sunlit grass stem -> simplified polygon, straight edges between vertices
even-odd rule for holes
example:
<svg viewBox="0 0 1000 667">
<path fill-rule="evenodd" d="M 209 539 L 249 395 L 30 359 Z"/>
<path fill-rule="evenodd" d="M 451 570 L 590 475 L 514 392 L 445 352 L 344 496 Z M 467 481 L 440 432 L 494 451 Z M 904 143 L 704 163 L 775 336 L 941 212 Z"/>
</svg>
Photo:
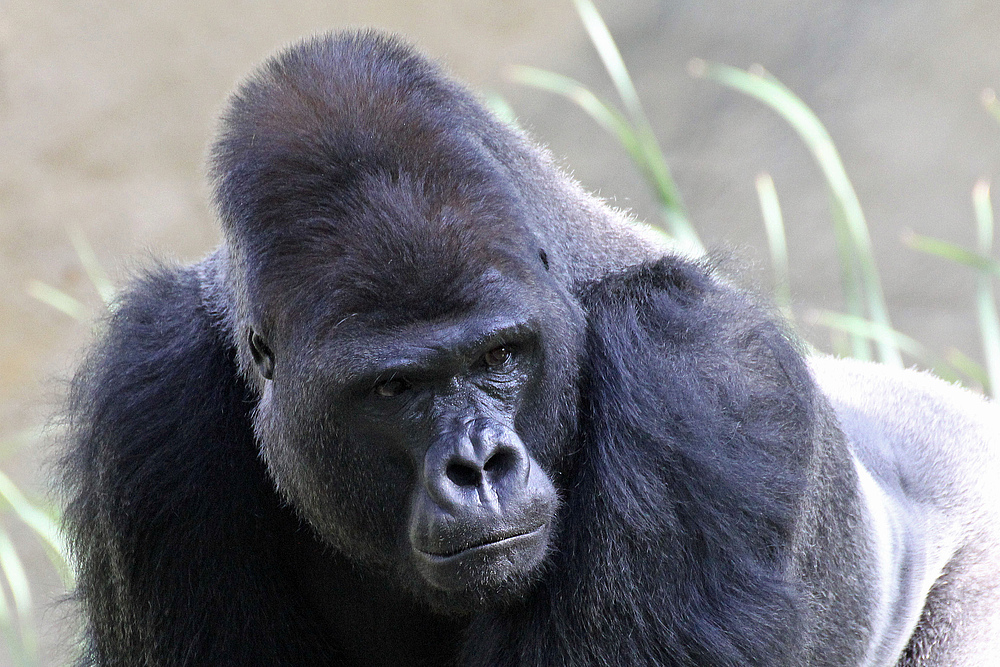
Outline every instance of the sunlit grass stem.
<svg viewBox="0 0 1000 667">
<path fill-rule="evenodd" d="M 756 178 L 755 183 L 771 257 L 775 283 L 774 294 L 777 305 L 789 320 L 792 316 L 789 259 L 783 218 L 777 193 L 773 180 L 769 174 L 763 173 Z"/>
<path fill-rule="evenodd" d="M 1000 319 L 997 309 L 993 278 L 987 270 L 979 269 L 978 274 L 976 298 L 980 328 L 984 350 L 984 355 L 989 383 L 989 391 L 994 398 L 1000 398 Z M 992 251 L 994 235 L 994 221 L 989 184 L 984 180 L 979 180 L 973 190 L 973 202 L 977 226 L 977 250 L 982 257 L 989 257 Z"/>
<path fill-rule="evenodd" d="M 725 65 L 710 63 L 696 59 L 688 66 L 693 75 L 711 79 L 755 98 L 769 106 L 785 119 L 800 136 L 820 167 L 842 216 L 833 216 L 844 228 L 844 239 L 850 243 L 842 248 L 846 256 L 840 261 L 855 263 L 869 317 L 877 326 L 878 334 L 875 340 L 883 363 L 901 367 L 902 359 L 896 340 L 887 333 L 892 329 L 887 307 L 875 263 L 870 237 L 862 208 L 831 137 L 814 113 L 790 90 L 761 68 L 755 67 L 752 73 Z"/>
</svg>

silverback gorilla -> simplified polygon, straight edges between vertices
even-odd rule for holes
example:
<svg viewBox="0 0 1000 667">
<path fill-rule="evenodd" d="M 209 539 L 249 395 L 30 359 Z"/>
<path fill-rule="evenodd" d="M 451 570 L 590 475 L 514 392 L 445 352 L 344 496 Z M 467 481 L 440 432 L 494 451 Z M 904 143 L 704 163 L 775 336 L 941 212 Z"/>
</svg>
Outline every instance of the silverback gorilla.
<svg viewBox="0 0 1000 667">
<path fill-rule="evenodd" d="M 232 97 L 211 156 L 215 200 L 225 242 L 200 264 L 151 269 L 119 298 L 101 339 L 75 378 L 70 401 L 72 442 L 63 463 L 66 512 L 87 628 L 80 666 L 458 665 L 465 666 L 927 666 L 1000 664 L 1000 422 L 996 405 L 926 375 L 831 359 L 806 360 L 778 319 L 707 266 L 667 251 L 559 172 L 546 152 L 489 114 L 465 90 L 391 36 L 364 32 L 325 35 L 291 47 L 265 63 Z"/>
</svg>

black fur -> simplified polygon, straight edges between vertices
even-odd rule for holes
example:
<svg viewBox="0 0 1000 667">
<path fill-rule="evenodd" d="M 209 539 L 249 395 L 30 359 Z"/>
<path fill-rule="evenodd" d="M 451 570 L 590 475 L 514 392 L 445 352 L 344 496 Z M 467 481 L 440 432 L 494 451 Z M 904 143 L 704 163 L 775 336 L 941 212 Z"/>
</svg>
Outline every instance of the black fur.
<svg viewBox="0 0 1000 667">
<path fill-rule="evenodd" d="M 581 296 L 589 318 L 581 432 L 565 482 L 562 535 L 540 587 L 512 606 L 460 620 L 471 628 L 464 642 L 449 619 L 437 619 L 398 596 L 387 609 L 410 608 L 409 624 L 441 624 L 441 647 L 464 648 L 466 665 L 628 664 L 691 665 L 793 664 L 802 614 L 796 590 L 785 577 L 796 509 L 804 492 L 814 436 L 812 385 L 799 356 L 778 326 L 743 295 L 717 282 L 702 267 L 671 259 L 587 285 Z M 101 665 L 234 665 L 337 664 L 337 630 L 328 626 L 319 605 L 332 603 L 366 578 L 335 555 L 324 553 L 308 530 L 279 501 L 258 456 L 249 419 L 255 400 L 236 370 L 235 353 L 205 305 L 194 271 L 162 269 L 133 286 L 114 312 L 104 342 L 78 376 L 73 397 L 78 442 L 66 465 L 73 500 L 66 513 L 80 572 L 79 594 L 90 622 L 91 662 Z M 386 632 L 367 639 L 375 663 L 388 655 L 412 655 L 413 646 Z M 394 584 L 368 582 L 372 594 L 382 605 Z M 360 616 L 370 599 L 355 589 L 349 603 Z M 356 632 L 373 631 L 371 621 L 354 620 Z M 304 572 L 324 572 L 311 582 Z"/>
</svg>

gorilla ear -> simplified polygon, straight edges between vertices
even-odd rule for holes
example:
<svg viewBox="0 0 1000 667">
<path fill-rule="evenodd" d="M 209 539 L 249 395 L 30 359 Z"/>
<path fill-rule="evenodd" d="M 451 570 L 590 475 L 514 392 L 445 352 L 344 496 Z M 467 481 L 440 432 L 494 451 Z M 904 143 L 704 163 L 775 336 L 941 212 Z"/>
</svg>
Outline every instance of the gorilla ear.
<svg viewBox="0 0 1000 667">
<path fill-rule="evenodd" d="M 274 356 L 263 337 L 250 327 L 248 336 L 251 353 L 255 364 L 262 377 L 267 380 L 272 380 L 274 369 Z"/>
</svg>

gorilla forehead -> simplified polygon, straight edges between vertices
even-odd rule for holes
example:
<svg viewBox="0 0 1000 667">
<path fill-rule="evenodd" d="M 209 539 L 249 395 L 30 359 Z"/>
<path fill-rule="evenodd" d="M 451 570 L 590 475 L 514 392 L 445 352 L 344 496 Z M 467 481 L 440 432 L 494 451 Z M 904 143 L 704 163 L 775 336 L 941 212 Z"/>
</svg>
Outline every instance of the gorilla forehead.
<svg viewBox="0 0 1000 667">
<path fill-rule="evenodd" d="M 288 218 L 317 214 L 350 214 L 359 207 L 360 184 L 380 174 L 393 178 L 405 173 L 444 191 L 457 184 L 507 180 L 484 174 L 499 165 L 484 143 L 496 141 L 496 130 L 472 98 L 435 67 L 395 39 L 357 33 L 334 40 L 317 37 L 273 57 L 239 88 L 224 116 L 219 137 L 212 150 L 211 170 L 216 187 L 216 200 L 226 232 L 243 238 L 279 231 Z"/>
<path fill-rule="evenodd" d="M 288 221 L 269 247 L 261 247 L 254 253 L 257 290 L 266 302 L 283 310 L 325 313 L 330 316 L 378 312 L 401 321 L 427 320 L 467 311 L 501 292 L 519 291 L 527 301 L 545 279 L 536 241 L 520 222 L 516 206 L 503 206 L 503 196 L 483 188 L 472 196 L 467 193 L 427 193 L 424 183 L 405 177 L 397 178 L 374 177 L 367 180 L 365 201 L 349 214 Z"/>
</svg>

